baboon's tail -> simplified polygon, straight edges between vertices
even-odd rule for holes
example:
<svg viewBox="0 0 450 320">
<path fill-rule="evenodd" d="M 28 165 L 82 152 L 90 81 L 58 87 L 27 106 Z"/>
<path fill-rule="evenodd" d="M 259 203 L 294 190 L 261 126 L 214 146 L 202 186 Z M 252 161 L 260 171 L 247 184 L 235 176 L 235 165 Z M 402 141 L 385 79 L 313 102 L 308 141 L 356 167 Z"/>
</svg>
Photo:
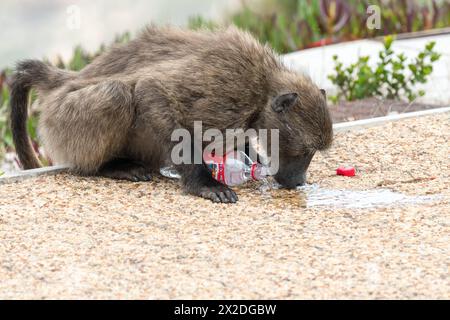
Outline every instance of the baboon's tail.
<svg viewBox="0 0 450 320">
<path fill-rule="evenodd" d="M 35 153 L 27 132 L 28 104 L 28 98 L 31 88 L 34 87 L 40 90 L 50 90 L 59 86 L 70 77 L 70 73 L 56 68 L 36 60 L 26 60 L 18 63 L 13 79 L 11 89 L 11 97 L 10 102 L 11 108 L 11 112 L 10 116 L 13 139 L 18 157 L 24 169 L 31 169 L 40 167 L 41 165 Z"/>
</svg>

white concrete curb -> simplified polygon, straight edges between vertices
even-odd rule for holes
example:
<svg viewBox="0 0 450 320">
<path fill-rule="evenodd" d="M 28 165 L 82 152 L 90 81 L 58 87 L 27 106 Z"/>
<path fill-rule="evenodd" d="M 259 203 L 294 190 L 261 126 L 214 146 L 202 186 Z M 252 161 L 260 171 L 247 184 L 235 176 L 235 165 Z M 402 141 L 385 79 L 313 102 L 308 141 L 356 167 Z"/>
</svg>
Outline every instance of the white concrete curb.
<svg viewBox="0 0 450 320">
<path fill-rule="evenodd" d="M 8 174 L 0 177 L 0 184 L 15 182 L 23 180 L 29 178 L 42 175 L 50 175 L 55 174 L 69 170 L 69 166 L 63 165 L 58 165 L 56 166 L 52 166 L 29 170 L 25 170 L 11 174 Z"/>
<path fill-rule="evenodd" d="M 445 107 L 443 108 L 439 108 L 407 113 L 391 115 L 387 116 L 361 120 L 339 123 L 333 125 L 335 132 L 342 132 L 352 130 L 356 130 L 385 124 L 386 123 L 410 118 L 419 117 L 443 113 L 450 112 L 450 107 Z M 0 177 L 0 184 L 15 182 L 32 177 L 43 175 L 55 174 L 69 170 L 69 166 L 65 165 L 59 165 L 57 166 L 53 166 L 30 170 L 26 170 L 16 173 Z"/>
<path fill-rule="evenodd" d="M 407 113 L 397 114 L 387 116 L 353 121 L 334 124 L 333 129 L 337 132 L 360 129 L 368 127 L 376 126 L 381 125 L 386 123 L 400 120 L 405 119 L 425 116 L 443 113 L 450 112 L 450 107 L 442 107 L 444 108 L 439 108 L 420 111 Z"/>
</svg>

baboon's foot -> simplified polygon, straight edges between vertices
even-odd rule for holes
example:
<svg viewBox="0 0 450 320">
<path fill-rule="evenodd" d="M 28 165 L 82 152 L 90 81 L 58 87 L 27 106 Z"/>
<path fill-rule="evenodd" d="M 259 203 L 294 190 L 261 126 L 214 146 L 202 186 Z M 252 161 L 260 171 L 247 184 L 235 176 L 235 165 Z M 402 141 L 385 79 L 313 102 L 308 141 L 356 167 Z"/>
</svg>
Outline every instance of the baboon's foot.
<svg viewBox="0 0 450 320">
<path fill-rule="evenodd" d="M 96 175 L 100 176 L 105 177 L 113 179 L 126 180 L 134 182 L 145 181 L 151 181 L 151 175 L 149 171 L 145 166 L 138 162 L 126 159 L 117 159 L 109 162 L 103 165 Z"/>
</svg>

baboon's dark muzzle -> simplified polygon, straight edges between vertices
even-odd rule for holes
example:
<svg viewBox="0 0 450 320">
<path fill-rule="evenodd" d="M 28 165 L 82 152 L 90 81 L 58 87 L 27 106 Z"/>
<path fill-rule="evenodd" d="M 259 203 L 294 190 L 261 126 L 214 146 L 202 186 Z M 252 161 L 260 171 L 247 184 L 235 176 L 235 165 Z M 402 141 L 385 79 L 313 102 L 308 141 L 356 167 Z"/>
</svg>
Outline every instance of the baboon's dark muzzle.
<svg viewBox="0 0 450 320">
<path fill-rule="evenodd" d="M 289 175 L 285 175 L 279 174 L 275 175 L 275 180 L 279 183 L 285 188 L 290 189 L 295 189 L 296 187 L 304 185 L 306 182 L 306 173 L 300 173 L 302 174 Z"/>
<path fill-rule="evenodd" d="M 314 155 L 314 153 L 312 153 L 299 158 L 298 157 L 287 159 L 281 159 L 280 164 L 280 168 L 279 172 L 275 176 L 275 180 L 279 183 L 284 187 L 289 189 L 293 189 L 306 183 L 306 173 L 309 166 Z"/>
</svg>

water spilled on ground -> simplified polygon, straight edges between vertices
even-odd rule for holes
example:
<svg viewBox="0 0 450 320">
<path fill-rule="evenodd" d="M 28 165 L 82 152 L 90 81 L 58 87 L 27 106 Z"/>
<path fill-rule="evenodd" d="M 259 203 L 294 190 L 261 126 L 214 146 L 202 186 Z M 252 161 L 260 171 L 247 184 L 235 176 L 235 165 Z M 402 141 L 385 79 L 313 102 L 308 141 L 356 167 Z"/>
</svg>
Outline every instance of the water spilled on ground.
<svg viewBox="0 0 450 320">
<path fill-rule="evenodd" d="M 299 187 L 295 190 L 288 190 L 280 188 L 280 185 L 269 178 L 257 184 L 255 188 L 242 186 L 237 189 L 238 193 L 250 195 L 258 195 L 262 200 L 280 204 L 280 206 L 286 206 L 304 208 L 310 208 L 314 207 L 323 208 L 370 208 L 396 206 L 410 205 L 430 203 L 437 201 L 440 197 L 439 195 L 421 196 L 408 195 L 388 189 L 352 190 L 323 188 L 316 184 L 311 184 Z M 171 178 L 179 178 L 179 174 L 173 169 L 168 168 L 161 171 L 162 175 Z"/>
<path fill-rule="evenodd" d="M 368 208 L 379 207 L 396 206 L 429 203 L 437 200 L 438 196 L 434 195 L 430 196 L 417 196 L 407 195 L 387 189 L 355 190 L 344 190 L 323 188 L 317 185 L 308 185 L 298 188 L 299 192 L 305 193 L 307 199 L 306 204 L 307 207 L 325 207 L 348 208 Z"/>
<path fill-rule="evenodd" d="M 439 200 L 440 196 L 436 195 L 423 196 L 409 195 L 387 189 L 380 188 L 365 190 L 357 190 L 337 189 L 323 188 L 316 184 L 310 184 L 299 187 L 295 190 L 290 190 L 282 189 L 276 182 L 264 181 L 258 189 L 260 191 L 263 198 L 272 200 L 278 202 L 282 201 L 284 204 L 288 204 L 292 207 L 313 208 L 313 207 L 322 208 L 371 208 L 408 205 L 431 203 Z"/>
</svg>

